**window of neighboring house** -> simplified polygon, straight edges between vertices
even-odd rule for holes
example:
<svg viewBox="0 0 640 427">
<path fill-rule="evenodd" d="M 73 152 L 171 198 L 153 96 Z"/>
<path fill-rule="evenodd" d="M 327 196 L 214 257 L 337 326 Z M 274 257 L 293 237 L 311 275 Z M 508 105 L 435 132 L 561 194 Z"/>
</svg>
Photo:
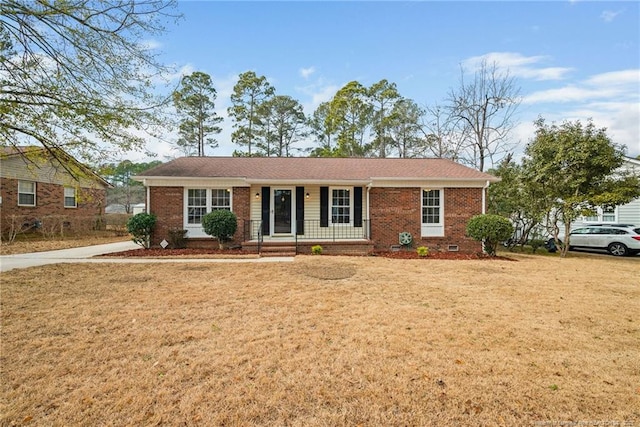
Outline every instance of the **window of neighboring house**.
<svg viewBox="0 0 640 427">
<path fill-rule="evenodd" d="M 31 181 L 18 181 L 18 206 L 36 206 L 36 183 Z"/>
<path fill-rule="evenodd" d="M 616 217 L 615 208 L 611 207 L 607 207 L 602 209 L 602 221 L 605 222 L 614 222 L 616 221 Z"/>
<path fill-rule="evenodd" d="M 444 236 L 443 211 L 443 190 L 438 189 L 434 190 L 428 190 L 422 189 L 422 228 L 421 233 L 423 237 L 440 237 Z"/>
<path fill-rule="evenodd" d="M 351 220 L 351 193 L 350 189 L 342 188 L 334 188 L 330 191 L 332 195 L 331 200 L 331 222 L 334 224 L 350 224 Z"/>
<path fill-rule="evenodd" d="M 202 223 L 202 217 L 209 212 L 222 209 L 231 210 L 231 192 L 227 189 L 187 189 L 187 204 L 186 208 L 187 224 L 198 225 Z"/>
<path fill-rule="evenodd" d="M 616 221 L 616 207 L 598 207 L 596 210 L 595 215 L 587 216 L 583 217 L 583 222 L 608 222 L 612 223 Z"/>
<path fill-rule="evenodd" d="M 64 190 L 64 207 L 67 208 L 73 208 L 77 207 L 76 194 L 76 189 L 72 187 L 65 187 Z"/>
</svg>

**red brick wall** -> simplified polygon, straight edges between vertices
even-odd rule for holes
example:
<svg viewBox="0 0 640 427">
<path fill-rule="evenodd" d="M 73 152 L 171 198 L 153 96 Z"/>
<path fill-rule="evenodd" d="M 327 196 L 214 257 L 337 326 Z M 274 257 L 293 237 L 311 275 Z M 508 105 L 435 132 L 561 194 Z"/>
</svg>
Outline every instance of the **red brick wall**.
<svg viewBox="0 0 640 427">
<path fill-rule="evenodd" d="M 157 218 L 156 225 L 152 233 L 151 246 L 158 246 L 163 239 L 168 239 L 170 229 L 184 229 L 184 223 L 183 215 L 184 207 L 184 187 L 149 187 L 150 195 L 150 204 L 148 213 L 156 215 Z"/>
<path fill-rule="evenodd" d="M 391 245 L 398 245 L 398 235 L 402 232 L 409 232 L 415 238 L 420 235 L 421 207 L 421 188 L 371 188 L 370 193 L 370 201 L 369 205 L 371 224 L 371 238 L 374 242 L 376 250 L 389 250 Z"/>
<path fill-rule="evenodd" d="M 244 221 L 250 219 L 250 187 L 234 187 L 233 192 L 232 210 L 236 214 L 238 221 L 238 228 L 234 238 L 234 243 L 240 244 L 244 239 Z"/>
<path fill-rule="evenodd" d="M 405 231 L 411 233 L 414 238 L 413 247 L 426 246 L 433 251 L 447 251 L 450 245 L 457 245 L 462 252 L 481 252 L 481 244 L 465 236 L 466 224 L 472 216 L 482 213 L 482 188 L 444 188 L 444 219 L 445 237 L 437 237 L 421 238 L 421 188 L 371 188 L 370 196 L 371 238 L 375 243 L 375 248 L 379 250 L 387 250 L 393 245 L 397 245 L 399 233 Z"/>
<path fill-rule="evenodd" d="M 169 229 L 184 229 L 184 187 L 150 187 L 150 196 L 151 200 L 149 213 L 155 214 L 157 219 L 152 238 L 151 246 L 158 246 L 163 239 L 167 239 Z M 244 234 L 244 220 L 250 218 L 250 196 L 248 187 L 233 187 L 233 195 L 232 208 L 238 219 L 238 228 L 231 244 L 242 242 Z M 211 247 L 211 238 L 196 238 L 187 240 L 187 247 Z"/>
<path fill-rule="evenodd" d="M 106 195 L 106 190 L 102 189 L 82 188 L 77 188 L 77 208 L 64 208 L 64 186 L 56 184 L 36 182 L 36 206 L 18 206 L 18 180 L 9 178 L 0 178 L 0 185 L 2 201 L 0 208 L 0 221 L 3 230 L 10 226 L 14 216 L 18 222 L 27 222 L 40 221 L 46 227 L 54 223 L 66 222 L 64 232 L 74 233 L 86 231 L 103 224 Z"/>
</svg>

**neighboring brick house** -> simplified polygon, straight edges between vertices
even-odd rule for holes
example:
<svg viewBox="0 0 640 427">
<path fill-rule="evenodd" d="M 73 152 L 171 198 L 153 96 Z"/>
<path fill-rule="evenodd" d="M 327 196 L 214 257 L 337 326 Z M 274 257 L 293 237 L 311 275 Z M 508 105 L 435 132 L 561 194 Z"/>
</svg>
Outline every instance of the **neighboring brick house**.
<svg viewBox="0 0 640 427">
<path fill-rule="evenodd" d="M 65 152 L 59 149 L 55 150 L 55 156 L 46 149 L 38 147 L 2 147 L 0 151 L 0 221 L 2 232 L 6 233 L 17 227 L 26 230 L 37 230 L 54 234 L 79 232 L 100 226 L 103 220 L 106 196 L 106 190 L 110 184 Z"/>
<path fill-rule="evenodd" d="M 432 250 L 478 252 L 482 246 L 465 235 L 466 224 L 471 217 L 485 212 L 487 187 L 498 178 L 445 159 L 349 158 L 266 158 L 187 157 L 174 160 L 149 170 L 134 178 L 147 187 L 147 210 L 158 217 L 152 242 L 155 247 L 168 238 L 170 229 L 187 229 L 188 247 L 211 246 L 211 237 L 205 234 L 201 225 L 201 216 L 215 209 L 230 209 L 237 215 L 239 224 L 234 240 L 245 248 L 267 249 L 276 246 L 295 246 L 296 253 L 307 253 L 312 245 L 321 244 L 324 253 L 367 252 L 373 250 L 388 250 L 399 244 L 400 233 L 409 233 L 413 239 L 411 247 L 426 245 Z"/>
</svg>

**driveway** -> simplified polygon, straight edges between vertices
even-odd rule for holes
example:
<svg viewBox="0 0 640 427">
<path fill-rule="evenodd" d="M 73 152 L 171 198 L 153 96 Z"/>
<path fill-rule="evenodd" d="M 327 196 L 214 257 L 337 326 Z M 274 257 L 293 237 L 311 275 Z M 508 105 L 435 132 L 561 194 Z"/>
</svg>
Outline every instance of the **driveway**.
<svg viewBox="0 0 640 427">
<path fill-rule="evenodd" d="M 6 272 L 14 269 L 34 267 L 50 264 L 65 263 L 170 263 L 178 262 L 182 263 L 223 262 L 286 262 L 293 261 L 293 257 L 274 257 L 250 259 L 191 259 L 143 258 L 136 257 L 130 258 L 91 258 L 95 256 L 140 248 L 140 246 L 130 241 L 82 247 L 42 252 L 0 256 L 0 272 Z"/>
</svg>

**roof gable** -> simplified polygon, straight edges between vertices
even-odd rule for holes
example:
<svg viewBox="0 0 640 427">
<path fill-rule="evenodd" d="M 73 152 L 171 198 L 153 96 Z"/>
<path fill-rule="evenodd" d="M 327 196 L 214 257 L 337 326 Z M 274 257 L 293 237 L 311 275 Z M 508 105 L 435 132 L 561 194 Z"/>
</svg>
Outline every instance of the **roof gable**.
<svg viewBox="0 0 640 427">
<path fill-rule="evenodd" d="M 88 167 L 60 148 L 49 149 L 35 146 L 8 146 L 6 147 L 0 147 L 0 161 L 5 160 L 14 162 L 18 159 L 22 159 L 20 167 L 32 167 L 36 170 L 40 169 L 44 166 L 54 169 L 77 181 L 84 180 L 90 180 L 87 182 L 95 182 L 106 188 L 112 185 L 105 180 Z"/>
</svg>

